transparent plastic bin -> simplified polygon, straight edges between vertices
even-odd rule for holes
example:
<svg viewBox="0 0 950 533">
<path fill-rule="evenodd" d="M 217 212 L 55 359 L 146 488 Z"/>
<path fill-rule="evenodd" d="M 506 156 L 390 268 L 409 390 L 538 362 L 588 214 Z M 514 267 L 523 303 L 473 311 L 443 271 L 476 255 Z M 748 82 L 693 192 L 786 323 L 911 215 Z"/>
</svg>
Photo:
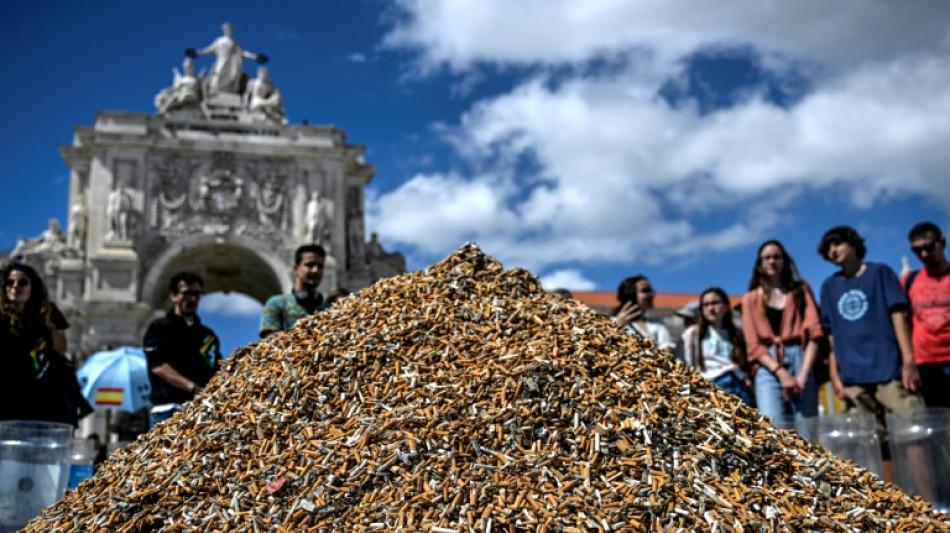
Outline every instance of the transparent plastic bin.
<svg viewBox="0 0 950 533">
<path fill-rule="evenodd" d="M 795 417 L 795 429 L 803 439 L 813 443 L 818 443 L 818 416 L 812 417 Z"/>
<path fill-rule="evenodd" d="M 950 509 L 950 408 L 930 408 L 926 409 L 913 409 L 886 414 L 889 436 L 889 444 L 894 468 L 895 482 L 908 493 L 919 495 L 937 508 L 945 511 Z"/>
<path fill-rule="evenodd" d="M 842 414 L 826 415 L 814 418 L 814 434 L 817 442 L 837 457 L 850 460 L 882 479 L 884 475 L 880 439 L 878 435 L 875 415 L 870 413 L 850 413 Z"/>
<path fill-rule="evenodd" d="M 94 465 L 96 456 L 98 451 L 93 440 L 87 439 L 74 438 L 72 442 L 72 447 L 69 476 L 67 489 L 76 489 L 82 481 L 94 474 Z"/>
<path fill-rule="evenodd" d="M 68 479 L 73 427 L 66 424 L 48 422 L 8 420 L 0 422 L 0 532 L 15 531 L 20 529 L 45 508 L 57 501 L 63 496 Z"/>
</svg>

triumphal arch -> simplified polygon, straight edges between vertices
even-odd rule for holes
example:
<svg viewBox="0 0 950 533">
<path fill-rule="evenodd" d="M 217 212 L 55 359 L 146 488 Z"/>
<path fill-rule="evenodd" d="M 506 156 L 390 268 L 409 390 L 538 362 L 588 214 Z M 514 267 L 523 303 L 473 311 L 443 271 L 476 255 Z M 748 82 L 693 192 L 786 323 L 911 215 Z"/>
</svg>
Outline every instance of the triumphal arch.
<svg viewBox="0 0 950 533">
<path fill-rule="evenodd" d="M 92 127 L 76 127 L 72 145 L 60 148 L 71 173 L 68 223 L 65 232 L 55 219 L 41 236 L 20 241 L 12 254 L 40 267 L 46 276 L 52 297 L 64 311 L 72 326 L 68 331 L 70 351 L 80 356 L 114 345 L 139 345 L 147 323 L 167 304 L 167 280 L 174 271 L 189 269 L 204 276 L 207 292 L 237 291 L 263 302 L 268 296 L 290 290 L 294 249 L 304 243 L 320 243 L 329 251 L 322 292 L 341 286 L 355 291 L 377 279 L 406 271 L 402 254 L 386 252 L 373 235 L 368 241 L 364 227 L 364 190 L 376 169 L 364 161 L 364 147 L 348 143 L 343 130 L 329 126 L 287 123 L 282 97 L 265 66 L 267 57 L 241 48 L 225 24 L 222 35 L 204 49 L 189 48 L 170 85 L 155 96 L 155 114 L 108 112 L 98 114 Z"/>
</svg>

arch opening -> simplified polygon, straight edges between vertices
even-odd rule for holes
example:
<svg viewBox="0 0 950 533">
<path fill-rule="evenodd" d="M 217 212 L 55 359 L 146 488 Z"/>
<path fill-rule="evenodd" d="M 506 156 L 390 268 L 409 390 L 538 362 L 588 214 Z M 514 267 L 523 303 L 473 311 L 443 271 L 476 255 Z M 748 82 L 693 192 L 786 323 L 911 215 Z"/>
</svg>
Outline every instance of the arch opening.
<svg viewBox="0 0 950 533">
<path fill-rule="evenodd" d="M 159 260 L 148 275 L 142 297 L 157 309 L 167 308 L 169 304 L 168 295 L 168 282 L 171 276 L 178 271 L 187 270 L 195 272 L 204 278 L 204 292 L 208 294 L 220 292 L 226 295 L 233 292 L 243 294 L 263 304 L 270 296 L 283 292 L 289 284 L 289 280 L 284 281 L 277 271 L 275 260 L 268 260 L 250 248 L 229 242 L 204 242 L 184 245 L 175 250 L 170 250 Z"/>
</svg>

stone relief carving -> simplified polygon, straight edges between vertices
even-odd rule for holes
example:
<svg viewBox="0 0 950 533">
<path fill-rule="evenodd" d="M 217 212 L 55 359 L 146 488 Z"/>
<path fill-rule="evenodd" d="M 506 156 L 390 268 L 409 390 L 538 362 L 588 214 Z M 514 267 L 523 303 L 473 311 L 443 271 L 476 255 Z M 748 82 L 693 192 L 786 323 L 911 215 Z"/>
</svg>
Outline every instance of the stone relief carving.
<svg viewBox="0 0 950 533">
<path fill-rule="evenodd" d="M 158 222 L 158 215 L 159 209 L 167 213 L 175 213 L 184 207 L 188 196 L 189 184 L 196 170 L 200 167 L 201 163 L 194 158 L 168 157 L 157 160 L 153 166 L 154 174 L 156 178 L 153 182 L 157 185 L 154 196 L 154 211 L 152 219 L 152 226 L 156 226 Z M 167 224 L 167 219 L 163 219 L 163 223 Z"/>
<path fill-rule="evenodd" d="M 285 240 L 289 206 L 287 177 L 290 173 L 286 165 L 273 163 L 237 162 L 229 157 L 220 156 L 210 159 L 167 157 L 153 163 L 154 179 L 152 183 L 152 226 L 163 239 L 170 240 L 201 233 L 222 234 L 231 233 L 249 236 L 273 243 Z"/>
<path fill-rule="evenodd" d="M 206 175 L 201 177 L 199 181 L 197 200 L 195 207 L 196 211 L 213 215 L 232 215 L 241 205 L 244 195 L 244 179 L 234 174 L 230 169 L 224 168 L 213 169 L 210 176 Z"/>
<path fill-rule="evenodd" d="M 255 194 L 258 217 L 260 224 L 266 227 L 283 227 L 283 217 L 286 191 L 281 177 L 271 172 L 261 176 L 261 181 L 258 194 Z"/>
</svg>

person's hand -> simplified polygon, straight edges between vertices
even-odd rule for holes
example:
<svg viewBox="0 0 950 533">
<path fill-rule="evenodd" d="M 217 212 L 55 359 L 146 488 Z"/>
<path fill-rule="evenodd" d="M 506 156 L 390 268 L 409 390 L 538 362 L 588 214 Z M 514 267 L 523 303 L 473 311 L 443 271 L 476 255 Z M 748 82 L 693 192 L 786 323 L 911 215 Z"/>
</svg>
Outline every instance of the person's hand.
<svg viewBox="0 0 950 533">
<path fill-rule="evenodd" d="M 640 318 L 643 314 L 638 305 L 628 301 L 624 303 L 616 315 L 616 321 L 619 326 L 623 327 Z"/>
<path fill-rule="evenodd" d="M 800 374 L 794 377 L 800 394 L 804 393 L 806 389 L 808 382 L 809 374 Z"/>
<path fill-rule="evenodd" d="M 833 387 L 836 395 L 839 399 L 844 400 L 848 400 L 849 398 L 846 391 L 845 386 L 841 380 L 836 377 L 832 377 L 830 380 Z"/>
<path fill-rule="evenodd" d="M 914 362 L 910 362 L 902 364 L 902 377 L 904 388 L 910 392 L 916 392 L 920 389 L 921 381 L 918 369 Z"/>
<path fill-rule="evenodd" d="M 796 380 L 784 366 L 780 366 L 776 371 L 776 376 L 782 389 L 784 401 L 789 401 L 797 397 L 801 394 L 801 391 Z"/>
</svg>

